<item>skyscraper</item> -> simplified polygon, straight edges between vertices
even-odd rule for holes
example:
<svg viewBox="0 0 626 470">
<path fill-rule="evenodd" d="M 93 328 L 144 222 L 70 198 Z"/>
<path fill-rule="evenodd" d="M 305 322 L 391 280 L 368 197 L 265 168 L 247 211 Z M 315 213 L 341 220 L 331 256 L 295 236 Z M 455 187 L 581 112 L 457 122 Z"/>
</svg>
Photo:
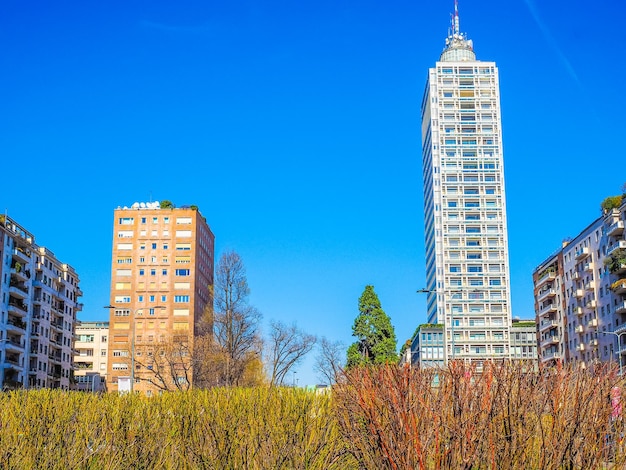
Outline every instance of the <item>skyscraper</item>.
<svg viewBox="0 0 626 470">
<path fill-rule="evenodd" d="M 509 268 L 498 72 L 495 62 L 477 61 L 472 42 L 460 29 L 457 2 L 443 52 L 435 66 L 430 68 L 422 105 L 422 130 L 425 230 L 427 313 L 429 323 L 444 324 L 444 360 L 461 359 L 480 363 L 486 358 L 510 358 L 509 332 L 511 323 Z"/>
<path fill-rule="evenodd" d="M 194 207 L 175 208 L 163 207 L 158 203 L 136 203 L 131 207 L 118 208 L 114 212 L 114 221 L 110 305 L 110 327 L 108 353 L 107 387 L 109 391 L 141 391 L 149 395 L 156 391 L 186 389 L 191 385 L 190 348 L 197 327 L 206 307 L 211 305 L 214 268 L 214 236 L 202 214 Z"/>
</svg>

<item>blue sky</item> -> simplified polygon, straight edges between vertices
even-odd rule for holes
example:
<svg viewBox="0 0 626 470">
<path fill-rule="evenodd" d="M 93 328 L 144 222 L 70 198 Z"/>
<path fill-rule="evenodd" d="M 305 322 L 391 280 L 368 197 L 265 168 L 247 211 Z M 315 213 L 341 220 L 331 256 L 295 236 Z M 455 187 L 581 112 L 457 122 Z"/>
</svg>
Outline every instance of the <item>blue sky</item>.
<svg viewBox="0 0 626 470">
<path fill-rule="evenodd" d="M 360 295 L 367 284 L 373 284 L 402 344 L 425 319 L 425 298 L 414 292 L 425 285 L 421 167 L 420 105 L 428 68 L 435 65 L 443 46 L 454 1 L 325 1 L 233 0 L 226 2 L 114 1 L 104 2 L 4 0 L 0 8 L 0 158 L 4 183 L 0 208 L 36 235 L 36 240 L 78 270 L 84 294 L 82 320 L 106 319 L 110 274 L 113 208 L 141 201 L 169 199 L 178 205 L 197 204 L 216 234 L 216 257 L 229 248 L 241 253 L 247 267 L 252 303 L 262 311 L 265 321 L 275 318 L 348 345 Z M 534 317 L 531 272 L 569 236 L 574 236 L 598 215 L 603 197 L 619 193 L 626 178 L 623 141 L 626 108 L 624 51 L 626 44 L 619 20 L 626 12 L 624 2 L 460 0 L 461 29 L 473 40 L 478 59 L 496 61 L 500 71 L 513 316 Z M 316 383 L 310 359 L 297 370 L 299 384 Z"/>
</svg>

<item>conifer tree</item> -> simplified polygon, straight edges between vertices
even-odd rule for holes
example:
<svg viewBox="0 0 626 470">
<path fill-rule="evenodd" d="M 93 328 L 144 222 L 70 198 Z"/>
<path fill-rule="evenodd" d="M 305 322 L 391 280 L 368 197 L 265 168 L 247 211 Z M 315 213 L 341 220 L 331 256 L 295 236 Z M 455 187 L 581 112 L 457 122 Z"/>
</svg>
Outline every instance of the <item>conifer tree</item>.
<svg viewBox="0 0 626 470">
<path fill-rule="evenodd" d="M 389 362 L 397 362 L 398 358 L 396 351 L 397 346 L 395 332 L 390 319 L 384 311 L 373 286 L 367 285 L 359 300 L 359 314 L 355 320 L 353 327 L 353 334 L 358 340 L 347 349 L 347 368 L 361 365 L 376 364 L 383 364 Z"/>
</svg>

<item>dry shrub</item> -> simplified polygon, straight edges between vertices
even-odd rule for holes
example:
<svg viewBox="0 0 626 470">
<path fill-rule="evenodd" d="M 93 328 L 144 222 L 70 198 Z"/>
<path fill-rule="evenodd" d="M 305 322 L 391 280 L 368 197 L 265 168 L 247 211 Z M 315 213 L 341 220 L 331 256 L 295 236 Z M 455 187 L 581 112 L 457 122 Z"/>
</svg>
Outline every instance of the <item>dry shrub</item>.
<svg viewBox="0 0 626 470">
<path fill-rule="evenodd" d="M 570 367 L 560 367 L 532 372 L 519 363 L 486 363 L 481 373 L 461 362 L 454 362 L 444 370 L 423 370 L 392 366 L 357 368 L 349 371 L 334 391 L 335 412 L 350 451 L 365 469 L 569 469 L 626 468 L 626 451 L 623 446 L 624 424 L 622 418 L 614 418 L 610 395 L 614 386 L 623 387 L 624 381 L 618 377 L 614 367 L 599 365 L 592 370 L 586 371 Z"/>
<path fill-rule="evenodd" d="M 347 454 L 331 409 L 330 396 L 299 390 L 279 388 L 250 388 L 167 393 L 153 398 L 136 395 L 97 395 L 45 390 L 12 392 L 0 395 L 0 461 L 3 469 L 159 469 L 344 469 L 357 468 L 352 457 Z"/>
</svg>

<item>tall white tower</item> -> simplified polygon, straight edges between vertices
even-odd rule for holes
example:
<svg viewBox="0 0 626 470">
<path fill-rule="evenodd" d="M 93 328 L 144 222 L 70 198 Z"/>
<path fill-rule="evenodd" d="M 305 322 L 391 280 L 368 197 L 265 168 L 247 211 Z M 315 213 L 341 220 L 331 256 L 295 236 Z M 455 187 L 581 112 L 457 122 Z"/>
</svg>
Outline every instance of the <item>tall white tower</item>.
<svg viewBox="0 0 626 470">
<path fill-rule="evenodd" d="M 422 105 L 422 129 L 427 295 L 428 323 L 444 324 L 445 360 L 458 359 L 481 363 L 485 359 L 510 357 L 509 331 L 511 322 L 509 267 L 498 73 L 495 63 L 476 60 L 472 42 L 460 31 L 457 1 L 444 50 L 434 68 L 430 68 Z"/>
</svg>

